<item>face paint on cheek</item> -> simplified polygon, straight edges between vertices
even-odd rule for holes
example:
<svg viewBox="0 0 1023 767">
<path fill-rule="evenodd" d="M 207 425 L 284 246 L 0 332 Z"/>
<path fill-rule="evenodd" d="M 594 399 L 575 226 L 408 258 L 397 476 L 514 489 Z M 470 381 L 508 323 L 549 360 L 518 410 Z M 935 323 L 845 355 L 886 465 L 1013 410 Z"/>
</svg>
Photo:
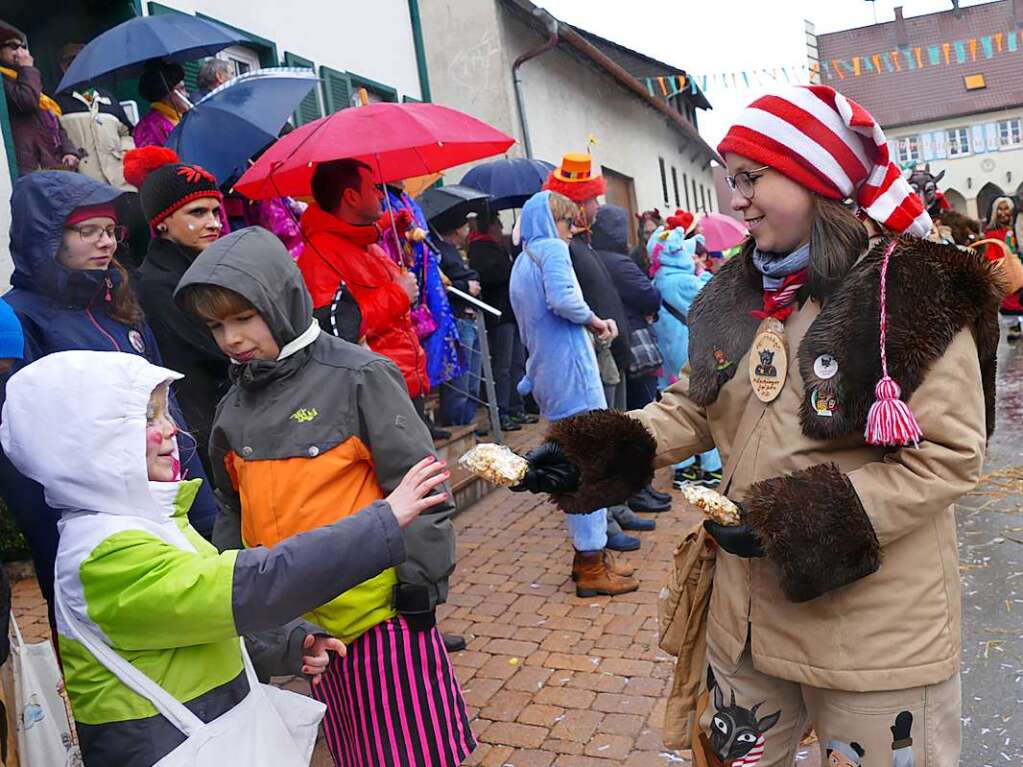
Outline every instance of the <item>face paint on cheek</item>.
<svg viewBox="0 0 1023 767">
<path fill-rule="evenodd" d="M 196 228 L 194 224 L 188 223 L 187 226 L 188 230 L 191 231 L 195 231 Z"/>
<path fill-rule="evenodd" d="M 158 426 L 148 426 L 146 432 L 147 448 L 155 448 L 160 446 L 163 441 L 163 432 Z"/>
</svg>

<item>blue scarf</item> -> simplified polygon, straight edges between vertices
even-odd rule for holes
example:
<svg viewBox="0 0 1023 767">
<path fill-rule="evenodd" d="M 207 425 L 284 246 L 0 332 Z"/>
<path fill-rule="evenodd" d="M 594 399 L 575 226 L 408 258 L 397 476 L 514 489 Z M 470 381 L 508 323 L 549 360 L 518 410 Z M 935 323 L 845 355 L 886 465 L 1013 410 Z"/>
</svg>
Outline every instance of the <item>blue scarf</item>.
<svg viewBox="0 0 1023 767">
<path fill-rule="evenodd" d="M 763 277 L 763 287 L 765 291 L 775 291 L 779 289 L 786 277 L 807 268 L 810 260 L 810 245 L 806 244 L 791 253 L 785 255 L 754 250 L 753 257 L 754 265 Z"/>
</svg>

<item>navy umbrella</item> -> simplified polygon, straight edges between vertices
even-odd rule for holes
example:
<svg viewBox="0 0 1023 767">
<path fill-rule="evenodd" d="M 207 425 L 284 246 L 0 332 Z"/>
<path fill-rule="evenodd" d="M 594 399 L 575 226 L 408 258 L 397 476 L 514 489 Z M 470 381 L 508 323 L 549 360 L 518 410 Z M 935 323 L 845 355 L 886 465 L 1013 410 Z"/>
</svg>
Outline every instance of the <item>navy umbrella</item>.
<svg viewBox="0 0 1023 767">
<path fill-rule="evenodd" d="M 522 207 L 530 197 L 540 191 L 543 184 L 555 166 L 542 160 L 523 158 L 513 158 L 491 161 L 477 165 L 464 175 L 460 185 L 472 187 L 493 196 L 490 205 L 492 209 L 499 210 Z"/>
<path fill-rule="evenodd" d="M 290 116 L 319 81 L 313 70 L 290 68 L 268 68 L 241 75 L 223 84 L 196 103 L 192 109 L 185 113 L 168 138 L 166 145 L 177 153 L 183 162 L 200 165 L 222 182 L 244 170 L 250 158 L 276 140 L 280 131 Z"/>
<path fill-rule="evenodd" d="M 487 206 L 490 197 L 487 193 L 462 185 L 452 185 L 426 190 L 417 200 L 425 217 L 436 230 L 442 233 L 463 224 L 470 213 L 480 214 Z"/>
<path fill-rule="evenodd" d="M 159 59 L 175 63 L 180 63 L 211 55 L 247 39 L 243 34 L 202 18 L 184 14 L 171 13 L 133 18 L 112 28 L 90 41 L 77 55 L 58 86 L 57 93 L 117 76 L 129 78 L 141 74 L 148 60 Z"/>
</svg>

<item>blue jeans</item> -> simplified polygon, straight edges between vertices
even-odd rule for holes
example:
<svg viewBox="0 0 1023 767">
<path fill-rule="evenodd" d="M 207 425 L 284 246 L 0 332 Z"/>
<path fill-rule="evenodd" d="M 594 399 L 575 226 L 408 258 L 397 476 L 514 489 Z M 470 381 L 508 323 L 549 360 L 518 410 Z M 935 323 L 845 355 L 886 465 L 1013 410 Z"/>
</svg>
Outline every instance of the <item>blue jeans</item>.
<svg viewBox="0 0 1023 767">
<path fill-rule="evenodd" d="M 583 552 L 592 552 L 604 549 L 607 543 L 607 508 L 601 508 L 586 514 L 565 514 L 566 525 L 576 551 Z"/>
<path fill-rule="evenodd" d="M 443 384 L 440 393 L 440 417 L 442 425 L 464 425 L 472 423 L 475 419 L 479 403 L 480 377 L 482 365 L 482 360 L 476 322 L 471 319 L 456 319 L 461 351 L 465 358 L 465 373 Z"/>
<path fill-rule="evenodd" d="M 719 454 L 716 448 L 700 455 L 701 465 L 701 469 L 706 472 L 719 471 L 722 469 L 722 462 Z M 675 468 L 683 469 L 692 465 L 695 461 L 695 456 L 676 464 Z"/>
</svg>

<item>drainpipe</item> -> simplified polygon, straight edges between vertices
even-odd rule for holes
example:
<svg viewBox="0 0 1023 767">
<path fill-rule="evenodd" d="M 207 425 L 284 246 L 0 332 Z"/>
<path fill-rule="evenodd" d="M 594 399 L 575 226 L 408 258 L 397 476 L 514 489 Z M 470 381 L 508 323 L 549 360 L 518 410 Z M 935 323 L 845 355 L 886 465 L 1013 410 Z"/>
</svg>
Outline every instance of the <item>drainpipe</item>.
<svg viewBox="0 0 1023 767">
<path fill-rule="evenodd" d="M 429 81 L 427 63 L 423 38 L 421 18 L 419 7 L 417 0 L 408 0 L 411 25 L 422 101 L 427 102 L 432 101 Z"/>
<path fill-rule="evenodd" d="M 518 57 L 512 65 L 512 74 L 515 93 L 517 110 L 523 138 L 523 146 L 528 159 L 533 157 L 532 149 L 522 90 L 522 82 L 519 75 L 519 69 L 525 62 L 542 54 L 555 47 L 559 43 L 558 22 L 552 15 L 542 8 L 536 8 L 532 13 L 538 18 L 542 20 L 549 35 L 548 39 L 538 46 L 528 50 Z"/>
</svg>

